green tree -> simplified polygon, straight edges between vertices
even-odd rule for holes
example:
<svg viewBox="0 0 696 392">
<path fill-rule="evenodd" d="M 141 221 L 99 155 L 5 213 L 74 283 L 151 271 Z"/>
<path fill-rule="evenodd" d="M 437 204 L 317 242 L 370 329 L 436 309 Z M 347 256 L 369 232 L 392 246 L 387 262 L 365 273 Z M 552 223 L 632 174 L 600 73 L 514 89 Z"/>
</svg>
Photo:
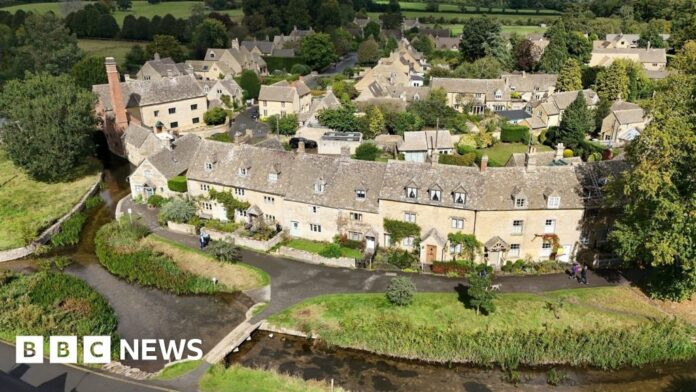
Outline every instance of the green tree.
<svg viewBox="0 0 696 392">
<path fill-rule="evenodd" d="M 223 124 L 227 117 L 227 112 L 223 108 L 219 107 L 215 107 L 210 109 L 204 113 L 204 121 L 206 125 L 216 125 Z"/>
<path fill-rule="evenodd" d="M 392 113 L 387 116 L 387 128 L 394 134 L 403 135 L 405 132 L 418 131 L 422 129 L 424 124 L 422 119 L 414 113 L 409 111 L 401 112 Z"/>
<path fill-rule="evenodd" d="M 368 127 L 367 126 L 366 132 L 363 132 L 365 139 L 374 139 L 374 137 L 382 133 L 385 127 L 385 121 L 384 116 L 382 112 L 379 107 L 375 106 L 370 106 L 366 111 L 366 115 Z"/>
<path fill-rule="evenodd" d="M 254 99 L 258 98 L 259 93 L 260 89 L 260 81 L 257 74 L 251 70 L 244 70 L 241 75 L 239 83 L 240 87 L 243 89 L 245 98 L 248 99 Z"/>
<path fill-rule="evenodd" d="M 427 57 L 429 57 L 435 49 L 434 42 L 426 35 L 420 32 L 412 41 L 412 46 L 418 51 L 422 53 Z"/>
<path fill-rule="evenodd" d="M 358 160 L 375 161 L 380 154 L 381 154 L 381 150 L 372 142 L 363 142 L 357 147 L 355 151 L 354 158 Z"/>
<path fill-rule="evenodd" d="M 468 23 L 464 24 L 460 46 L 460 52 L 464 60 L 469 61 L 473 61 L 484 56 L 501 44 L 500 38 L 501 26 L 499 22 L 486 17 L 468 19 Z"/>
<path fill-rule="evenodd" d="M 473 62 L 464 62 L 453 71 L 454 76 L 461 78 L 484 79 L 499 79 L 503 71 L 501 64 L 494 56 L 487 56 L 478 59 Z"/>
<path fill-rule="evenodd" d="M 645 267 L 651 271 L 651 283 L 649 287 L 652 296 L 672 300 L 689 299 L 696 290 L 696 247 L 693 242 L 696 237 L 696 181 L 694 175 L 694 163 L 696 159 L 696 128 L 694 120 L 695 110 L 693 98 L 694 90 L 694 80 L 680 75 L 668 78 L 663 87 L 656 92 L 651 111 L 652 121 L 626 149 L 626 159 L 630 168 L 621 176 L 613 179 L 609 187 L 610 203 L 623 205 L 623 211 L 609 236 L 614 252 L 628 263 Z"/>
<path fill-rule="evenodd" d="M 600 71 L 596 79 L 596 90 L 600 98 L 612 101 L 619 99 L 627 99 L 629 79 L 627 72 L 626 63 L 621 61 L 614 61 L 610 66 Z"/>
<path fill-rule="evenodd" d="M 365 38 L 367 38 L 371 36 L 376 40 L 378 40 L 380 35 L 380 29 L 381 31 L 380 25 L 376 22 L 372 20 L 370 20 L 365 26 L 363 30 L 363 34 Z"/>
<path fill-rule="evenodd" d="M 380 57 L 379 47 L 376 41 L 371 36 L 361 43 L 358 47 L 357 55 L 358 57 L 358 62 L 362 65 L 371 65 L 376 64 Z"/>
<path fill-rule="evenodd" d="M 145 52 L 141 46 L 136 44 L 127 52 L 125 59 L 125 67 L 127 72 L 132 73 L 138 71 L 143 64 L 147 61 L 147 56 Z"/>
<path fill-rule="evenodd" d="M 642 48 L 647 48 L 648 44 L 653 48 L 663 48 L 666 46 L 664 41 L 660 34 L 660 31 L 653 25 L 649 25 L 648 28 L 641 33 L 638 43 L 638 46 Z"/>
<path fill-rule="evenodd" d="M 341 11 L 337 0 L 325 0 L 320 2 L 319 8 L 315 24 L 321 31 L 329 32 L 342 25 L 341 20 Z"/>
<path fill-rule="evenodd" d="M 586 133 L 593 131 L 595 126 L 594 122 L 593 113 L 588 109 L 586 100 L 582 91 L 579 91 L 577 97 L 568 107 L 564 112 L 561 122 L 558 128 L 547 131 L 547 140 L 554 145 L 560 142 L 569 147 L 574 149 L 581 145 L 585 138 Z"/>
<path fill-rule="evenodd" d="M 292 21 L 293 25 L 301 29 L 306 29 L 310 27 L 311 22 L 311 18 L 310 13 L 308 7 L 308 0 L 290 0 L 285 8 L 285 15 L 288 20 Z"/>
<path fill-rule="evenodd" d="M 155 35 L 152 42 L 146 45 L 146 52 L 147 58 L 152 59 L 157 52 L 162 58 L 171 57 L 176 62 L 181 62 L 185 60 L 185 56 L 183 48 L 179 42 L 175 37 L 167 35 Z"/>
<path fill-rule="evenodd" d="M 388 29 L 400 29 L 403 19 L 399 2 L 398 0 L 389 0 L 385 14 L 380 15 L 380 19 L 382 20 L 382 24 L 383 28 Z"/>
<path fill-rule="evenodd" d="M 561 19 L 552 25 L 546 33 L 545 35 L 550 41 L 543 54 L 540 61 L 540 69 L 549 73 L 555 73 L 559 72 L 569 55 L 568 50 L 568 34 L 565 25 Z"/>
<path fill-rule="evenodd" d="M 299 124 L 297 115 L 293 114 L 287 114 L 289 115 L 282 116 L 276 115 L 270 116 L 264 120 L 269 126 L 271 132 L 284 135 L 294 135 L 298 128 Z"/>
<path fill-rule="evenodd" d="M 409 105 L 408 110 L 420 118 L 425 126 L 436 126 L 439 124 L 446 124 L 452 117 L 456 116 L 457 111 L 447 105 L 446 92 L 442 89 L 433 89 L 428 99 L 415 101 Z"/>
<path fill-rule="evenodd" d="M 41 73 L 36 75 L 29 75 L 24 81 L 14 80 L 7 83 L 0 93 L 0 115 L 9 119 L 9 124 L 2 134 L 3 146 L 11 160 L 18 166 L 26 170 L 31 177 L 43 181 L 53 182 L 67 180 L 77 174 L 75 170 L 92 153 L 94 146 L 93 135 L 96 130 L 96 120 L 93 109 L 97 99 L 94 94 L 78 86 L 69 75 L 53 76 L 47 73 Z"/>
<path fill-rule="evenodd" d="M 407 306 L 412 303 L 414 294 L 416 290 L 416 288 L 412 281 L 407 277 L 394 277 L 390 282 L 385 293 L 388 301 L 393 304 L 399 306 Z"/>
<path fill-rule="evenodd" d="M 44 14 L 30 14 L 16 33 L 17 47 L 17 59 L 23 70 L 35 73 L 46 72 L 55 75 L 68 72 L 82 57 L 82 52 L 78 47 L 75 35 L 71 35 L 61 20 L 52 13 Z"/>
<path fill-rule="evenodd" d="M 574 58 L 568 58 L 559 72 L 556 87 L 557 91 L 574 91 L 582 89 L 582 73 L 581 64 Z"/>
<path fill-rule="evenodd" d="M 103 58 L 89 56 L 84 58 L 73 67 L 70 73 L 77 84 L 82 87 L 91 90 L 92 85 L 107 83 L 107 77 Z"/>
<path fill-rule="evenodd" d="M 696 41 L 692 40 L 691 41 L 687 41 L 674 58 L 673 67 L 678 70 L 687 74 L 696 75 Z"/>
<path fill-rule="evenodd" d="M 337 58 L 330 35 L 323 33 L 313 33 L 302 39 L 300 52 L 306 64 L 314 70 L 321 70 L 327 67 L 328 65 L 337 60 Z"/>
<path fill-rule="evenodd" d="M 332 42 L 334 46 L 335 51 L 338 56 L 342 56 L 351 51 L 353 47 L 353 37 L 349 32 L 342 28 L 338 28 L 332 32 Z"/>
<path fill-rule="evenodd" d="M 227 48 L 230 44 L 230 40 L 225 27 L 221 21 L 214 19 L 208 18 L 194 28 L 191 45 L 195 54 L 198 58 L 204 58 L 207 48 Z"/>
<path fill-rule="evenodd" d="M 340 132 L 359 132 L 361 129 L 361 125 L 358 119 L 355 115 L 355 108 L 349 103 L 347 103 L 338 108 L 332 109 L 326 109 L 320 110 L 317 116 L 320 124 L 327 127 Z"/>
<path fill-rule="evenodd" d="M 515 66 L 517 69 L 529 72 L 534 71 L 538 67 L 539 59 L 537 56 L 537 47 L 534 43 L 527 39 L 522 39 L 515 45 L 514 50 Z"/>
<path fill-rule="evenodd" d="M 124 11 L 128 10 L 132 8 L 132 0 L 117 0 L 117 4 L 118 8 L 120 11 Z"/>
<path fill-rule="evenodd" d="M 589 62 L 591 57 L 592 47 L 592 42 L 588 39 L 581 33 L 576 31 L 573 31 L 568 34 L 566 38 L 567 50 L 569 55 L 573 58 L 577 59 L 581 64 Z"/>
<path fill-rule="evenodd" d="M 637 100 L 650 97 L 652 93 L 652 84 L 650 80 L 647 76 L 643 67 L 642 64 L 636 61 L 624 60 L 618 60 L 624 62 L 626 66 L 628 78 L 628 91 L 626 100 L 633 102 L 637 101 Z"/>
<path fill-rule="evenodd" d="M 477 254 L 481 253 L 483 244 L 477 240 L 474 234 L 465 234 L 461 232 L 455 233 L 448 233 L 448 241 L 453 245 L 458 245 L 460 249 L 458 255 L 462 257 L 466 260 L 473 261 Z"/>
<path fill-rule="evenodd" d="M 476 273 L 472 273 L 467 276 L 468 285 L 467 292 L 467 301 L 470 306 L 476 309 L 476 314 L 482 313 L 488 315 L 495 311 L 495 305 L 494 301 L 496 297 L 495 293 L 491 289 L 491 277 L 487 273 L 484 277 Z"/>
</svg>

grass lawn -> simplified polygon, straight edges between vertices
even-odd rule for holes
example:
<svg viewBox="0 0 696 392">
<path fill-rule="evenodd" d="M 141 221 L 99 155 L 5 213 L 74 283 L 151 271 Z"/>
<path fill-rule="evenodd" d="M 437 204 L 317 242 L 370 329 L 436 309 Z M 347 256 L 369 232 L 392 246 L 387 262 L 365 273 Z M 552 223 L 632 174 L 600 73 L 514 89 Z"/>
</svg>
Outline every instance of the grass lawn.
<svg viewBox="0 0 696 392">
<path fill-rule="evenodd" d="M 313 331 L 331 345 L 369 350 L 377 353 L 425 360 L 469 362 L 481 364 L 499 363 L 516 364 L 566 363 L 591 365 L 610 368 L 628 364 L 633 365 L 668 359 L 687 359 L 696 355 L 696 348 L 690 341 L 695 330 L 681 323 L 653 322 L 667 316 L 649 303 L 642 295 L 624 287 L 587 289 L 569 289 L 542 294 L 522 293 L 499 294 L 495 301 L 496 311 L 490 315 L 480 315 L 464 305 L 456 293 L 417 293 L 411 306 L 399 307 L 391 305 L 382 294 L 345 294 L 320 296 L 303 302 L 268 318 L 271 324 L 306 332 Z M 654 339 L 665 340 L 660 344 Z M 539 342 L 533 346 L 530 341 Z"/>
<path fill-rule="evenodd" d="M 150 235 L 142 240 L 143 244 L 154 251 L 169 256 L 181 269 L 196 275 L 211 278 L 215 277 L 228 288 L 244 291 L 264 286 L 270 283 L 270 277 L 264 271 L 240 262 L 234 263 L 227 263 L 216 260 L 206 253 L 199 250 L 185 246 L 156 235 Z"/>
<path fill-rule="evenodd" d="M 491 147 L 483 149 L 476 150 L 477 156 L 482 156 L 483 154 L 487 154 L 489 158 L 489 166 L 494 167 L 500 167 L 505 165 L 513 153 L 523 153 L 527 151 L 529 147 L 525 144 L 519 143 L 503 143 L 501 142 Z M 537 143 L 536 147 L 538 152 L 550 151 L 553 150 L 551 147 Z"/>
<path fill-rule="evenodd" d="M 114 57 L 121 65 L 125 60 L 126 55 L 134 45 L 140 45 L 144 50 L 149 41 L 143 41 L 140 42 L 134 41 L 106 40 L 94 39 L 78 39 L 78 45 L 86 54 L 101 58 L 108 57 Z"/>
<path fill-rule="evenodd" d="M 510 34 L 515 33 L 521 35 L 526 35 L 532 33 L 542 33 L 546 31 L 546 28 L 534 25 L 530 26 L 502 26 L 501 30 L 503 34 Z M 462 34 L 463 24 L 443 24 L 436 27 L 441 28 L 449 29 L 454 37 L 455 36 Z M 437 25 L 432 24 L 426 24 L 429 28 L 433 28 Z"/>
<path fill-rule="evenodd" d="M 151 4 L 146 1 L 132 1 L 133 6 L 131 10 L 127 11 L 122 11 L 116 10 L 113 14 L 118 24 L 121 26 L 126 15 L 131 14 L 137 17 L 143 16 L 150 19 L 154 16 L 158 15 L 163 17 L 167 14 L 171 14 L 175 17 L 180 18 L 188 18 L 191 13 L 191 6 L 198 4 L 203 4 L 203 1 L 187 1 L 165 2 L 157 4 Z M 29 4 L 18 5 L 2 8 L 2 9 L 10 12 L 14 12 L 20 9 L 39 13 L 45 13 L 51 11 L 61 16 L 61 12 L 59 3 L 31 3 Z M 216 11 L 221 13 L 228 14 L 234 19 L 240 19 L 244 16 L 241 9 L 230 10 Z M 84 3 L 91 3 L 87 1 Z"/>
<path fill-rule="evenodd" d="M 323 382 L 315 380 L 306 381 L 300 378 L 293 377 L 275 372 L 276 371 L 253 369 L 234 365 L 228 368 L 218 364 L 211 367 L 205 375 L 199 380 L 199 390 L 202 392 L 245 392 L 249 391 L 262 392 L 274 392 L 278 391 L 289 392 L 326 392 L 330 390 L 329 386 Z M 332 391 L 339 392 L 344 391 L 341 387 L 334 387 Z"/>
<path fill-rule="evenodd" d="M 4 151 L 0 150 L 0 223 L 0 250 L 15 248 L 29 244 L 41 230 L 47 227 L 72 209 L 75 204 L 80 200 L 91 186 L 99 179 L 101 167 L 97 161 L 91 161 L 89 170 L 90 174 L 72 182 L 56 183 L 49 184 L 32 180 L 21 170 L 13 165 Z"/>
<path fill-rule="evenodd" d="M 196 369 L 202 364 L 203 360 L 186 360 L 188 361 L 179 362 L 175 364 L 165 367 L 154 379 L 161 380 L 171 380 L 179 377 Z"/>
<path fill-rule="evenodd" d="M 427 3 L 423 2 L 399 2 L 402 11 L 410 10 L 421 11 L 425 11 Z M 439 11 L 447 11 L 449 12 L 454 11 L 458 12 L 461 11 L 460 4 L 456 4 L 448 3 L 450 4 L 441 3 L 439 6 Z M 559 14 L 559 12 L 555 10 L 549 10 L 541 9 L 538 13 L 549 15 Z M 476 6 L 467 6 L 467 10 L 473 12 L 476 10 Z M 530 9 L 521 9 L 520 12 L 536 12 L 536 10 Z M 388 4 L 388 1 L 381 0 L 374 3 L 378 4 Z M 494 7 L 491 11 L 495 12 L 501 12 L 503 9 Z M 505 11 L 510 14 L 514 14 L 514 10 L 509 8 Z M 488 7 L 481 7 L 481 11 L 488 11 Z"/>
<path fill-rule="evenodd" d="M 284 245 L 295 249 L 302 250 L 313 253 L 319 254 L 329 243 L 308 240 L 295 238 L 284 243 Z M 341 247 L 341 253 L 343 257 L 356 258 L 358 259 L 362 257 L 361 250 L 344 247 Z"/>
</svg>

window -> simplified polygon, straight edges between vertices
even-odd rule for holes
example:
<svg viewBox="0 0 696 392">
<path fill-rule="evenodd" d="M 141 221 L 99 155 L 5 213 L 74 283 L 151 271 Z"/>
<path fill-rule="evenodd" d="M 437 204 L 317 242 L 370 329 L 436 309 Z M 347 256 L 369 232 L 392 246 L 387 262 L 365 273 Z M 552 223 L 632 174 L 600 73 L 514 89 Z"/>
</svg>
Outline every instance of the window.
<svg viewBox="0 0 696 392">
<path fill-rule="evenodd" d="M 205 171 L 211 171 L 213 168 L 213 163 L 209 162 L 206 162 L 204 166 Z"/>
<path fill-rule="evenodd" d="M 264 112 L 264 117 L 267 117 L 268 115 L 266 108 L 265 110 L 264 108 L 263 114 Z"/>
<path fill-rule="evenodd" d="M 170 124 L 170 128 L 172 128 L 173 129 L 178 127 L 178 122 L 171 122 Z"/>
<path fill-rule="evenodd" d="M 208 184 L 200 184 L 200 190 L 203 191 L 209 191 L 210 187 Z"/>
<path fill-rule="evenodd" d="M 520 253 L 520 244 L 511 244 L 510 247 L 510 249 L 508 253 L 508 256 L 513 257 L 519 257 Z"/>
<path fill-rule="evenodd" d="M 450 254 L 461 254 L 462 249 L 462 245 L 460 244 L 450 244 L 449 249 Z"/>
<path fill-rule="evenodd" d="M 451 218 L 451 227 L 455 229 L 463 229 L 464 227 L 464 219 L 462 218 Z"/>
<path fill-rule="evenodd" d="M 547 207 L 550 208 L 559 208 L 560 204 L 560 197 L 558 196 L 550 196 L 548 199 Z"/>
<path fill-rule="evenodd" d="M 319 207 L 315 206 L 311 206 L 310 208 L 311 212 L 315 214 L 318 213 Z"/>
<path fill-rule="evenodd" d="M 454 195 L 454 203 L 457 204 L 462 204 L 462 205 L 466 203 L 466 194 L 462 192 L 455 192 Z"/>
<path fill-rule="evenodd" d="M 242 167 L 243 168 L 239 168 L 238 173 L 242 176 L 246 176 L 248 174 L 249 170 L 248 168 Z"/>
<path fill-rule="evenodd" d="M 203 202 L 202 205 L 203 209 L 206 210 L 212 210 L 212 204 L 209 202 Z"/>
<path fill-rule="evenodd" d="M 159 113 L 159 110 L 155 110 L 153 113 L 154 117 L 158 117 Z"/>
<path fill-rule="evenodd" d="M 542 247 L 540 255 L 543 257 L 547 257 L 551 254 L 552 246 L 550 242 L 546 241 L 542 243 Z"/>
<path fill-rule="evenodd" d="M 391 238 L 390 234 L 386 233 L 384 235 L 384 243 L 385 247 L 390 247 L 391 245 Z"/>
<path fill-rule="evenodd" d="M 414 237 L 405 237 L 402 241 L 402 245 L 405 246 L 409 247 L 413 246 L 414 241 L 413 238 Z"/>
<path fill-rule="evenodd" d="M 495 99 L 499 99 L 498 100 L 502 99 L 502 91 L 498 90 L 495 93 Z"/>
<path fill-rule="evenodd" d="M 411 212 L 405 212 L 404 215 L 404 219 L 406 222 L 415 223 L 416 221 L 416 214 Z"/>
<path fill-rule="evenodd" d="M 362 221 L 362 219 L 363 215 L 360 213 L 351 212 L 350 215 L 350 219 L 354 221 Z"/>
<path fill-rule="evenodd" d="M 234 188 L 234 191 L 235 195 L 244 196 L 245 194 L 245 190 L 242 188 Z"/>
<path fill-rule="evenodd" d="M 169 108 L 168 111 L 169 114 L 175 114 L 176 112 L 176 108 Z"/>
<path fill-rule="evenodd" d="M 348 236 L 351 241 L 362 241 L 363 237 L 362 233 L 358 232 L 350 232 L 349 231 Z"/>
<path fill-rule="evenodd" d="M 223 93 L 222 89 L 217 89 L 217 94 L 222 94 Z"/>
<path fill-rule="evenodd" d="M 554 233 L 555 231 L 555 220 L 551 219 L 547 219 L 545 220 L 544 233 L 550 234 L 548 233 Z"/>
<path fill-rule="evenodd" d="M 366 198 L 366 191 L 364 190 L 356 190 L 356 199 L 362 200 Z"/>
<path fill-rule="evenodd" d="M 430 191 L 430 199 L 433 201 L 440 201 L 441 199 L 441 192 L 440 190 L 432 189 Z"/>
<path fill-rule="evenodd" d="M 325 189 L 325 185 L 324 182 L 320 181 L 316 183 L 315 184 L 315 193 L 323 193 Z"/>
<path fill-rule="evenodd" d="M 278 174 L 276 173 L 269 173 L 268 177 L 268 181 L 271 182 L 276 182 L 278 178 Z"/>
<path fill-rule="evenodd" d="M 192 104 L 191 106 L 190 104 L 190 109 L 193 110 L 197 110 L 198 106 L 197 104 Z"/>
<path fill-rule="evenodd" d="M 192 119 L 192 123 L 194 124 L 198 124 L 200 121 L 198 117 L 196 117 Z"/>
<path fill-rule="evenodd" d="M 275 216 L 267 214 L 265 214 L 265 217 L 266 221 L 271 222 L 275 222 Z"/>
<path fill-rule="evenodd" d="M 417 189 L 413 187 L 407 187 L 406 190 L 406 197 L 410 199 L 416 199 L 417 197 Z"/>
<path fill-rule="evenodd" d="M 523 220 L 513 220 L 512 233 L 513 234 L 522 234 L 523 230 Z"/>
<path fill-rule="evenodd" d="M 314 224 L 310 224 L 310 231 L 320 233 L 321 231 L 321 225 Z"/>
<path fill-rule="evenodd" d="M 515 200 L 515 208 L 524 208 L 528 205 L 527 204 L 526 198 L 522 197 L 516 197 Z"/>
<path fill-rule="evenodd" d="M 267 106 L 267 102 L 265 99 L 263 102 L 263 106 Z"/>
<path fill-rule="evenodd" d="M 273 198 L 275 197 L 268 196 L 264 196 L 264 202 L 269 204 L 273 204 L 275 199 Z"/>
<path fill-rule="evenodd" d="M 152 174 L 151 170 L 147 169 L 145 170 L 144 171 L 144 176 L 147 178 L 149 178 L 153 175 Z"/>
</svg>

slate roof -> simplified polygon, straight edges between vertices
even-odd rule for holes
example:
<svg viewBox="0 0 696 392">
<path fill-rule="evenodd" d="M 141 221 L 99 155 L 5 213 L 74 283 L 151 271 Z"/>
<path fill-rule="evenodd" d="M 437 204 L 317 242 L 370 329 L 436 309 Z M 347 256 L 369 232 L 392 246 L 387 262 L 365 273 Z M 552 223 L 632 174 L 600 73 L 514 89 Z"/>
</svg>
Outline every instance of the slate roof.
<svg viewBox="0 0 696 392">
<path fill-rule="evenodd" d="M 474 79 L 452 78 L 433 78 L 431 81 L 432 88 L 442 88 L 449 93 L 455 93 L 466 94 L 481 93 L 485 94 L 487 101 L 501 101 L 510 100 L 510 91 L 507 87 L 503 79 Z M 495 99 L 495 91 L 499 91 L 503 94 L 501 99 Z"/>
<path fill-rule="evenodd" d="M 458 48 L 461 41 L 460 37 L 439 36 L 435 36 L 434 38 L 436 49 L 445 49 Z"/>
<path fill-rule="evenodd" d="M 501 75 L 501 78 L 506 81 L 511 90 L 519 92 L 524 92 L 547 91 L 551 88 L 555 88 L 556 83 L 558 78 L 558 74 L 532 73 L 509 73 Z"/>
<path fill-rule="evenodd" d="M 179 175 L 188 169 L 202 139 L 195 135 L 189 134 L 174 141 L 172 149 L 165 148 L 146 159 L 167 179 Z"/>
<path fill-rule="evenodd" d="M 419 32 L 433 37 L 434 38 L 450 38 L 450 31 L 449 29 L 427 28 L 421 28 L 420 27 Z M 459 41 L 457 37 L 457 45 Z"/>
<path fill-rule="evenodd" d="M 124 102 L 127 108 L 145 106 L 189 99 L 205 96 L 205 93 L 193 75 L 185 75 L 171 78 L 166 77 L 154 80 L 133 80 L 121 83 L 121 88 Z M 108 84 L 103 84 L 99 85 L 95 85 L 91 88 L 98 96 L 105 110 L 112 110 L 111 98 Z"/>
<path fill-rule="evenodd" d="M 404 132 L 404 143 L 399 148 L 400 151 L 425 151 L 436 148 L 439 149 L 453 149 L 453 142 L 451 134 L 448 130 L 442 130 L 438 131 L 432 130 L 427 131 L 422 131 Z"/>
<path fill-rule="evenodd" d="M 145 64 L 150 66 L 159 74 L 164 77 L 168 76 L 171 73 L 172 76 L 186 75 L 187 73 L 185 69 L 184 64 L 178 64 L 173 61 L 169 56 L 165 58 L 157 59 L 147 61 Z"/>
</svg>

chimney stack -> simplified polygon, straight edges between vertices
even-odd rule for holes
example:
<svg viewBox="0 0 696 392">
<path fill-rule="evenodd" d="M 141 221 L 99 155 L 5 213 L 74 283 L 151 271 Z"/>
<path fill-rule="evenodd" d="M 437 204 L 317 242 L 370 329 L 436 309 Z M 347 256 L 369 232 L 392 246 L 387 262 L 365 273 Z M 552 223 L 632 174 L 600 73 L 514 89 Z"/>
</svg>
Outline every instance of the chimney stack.
<svg viewBox="0 0 696 392">
<path fill-rule="evenodd" d="M 483 155 L 481 159 L 480 168 L 480 172 L 485 172 L 487 169 L 488 165 L 488 161 L 489 159 L 487 155 Z"/>
<path fill-rule="evenodd" d="M 522 77 L 525 78 L 526 78 L 526 73 L 523 69 L 522 73 Z"/>
<path fill-rule="evenodd" d="M 154 55 L 154 60 L 160 60 L 160 56 L 159 53 L 156 52 Z"/>
<path fill-rule="evenodd" d="M 298 143 L 297 154 L 304 154 L 305 152 L 305 145 L 304 141 L 299 141 Z"/>
<path fill-rule="evenodd" d="M 114 130 L 119 136 L 128 125 L 128 119 L 127 115 L 120 83 L 120 79 L 115 60 L 112 56 L 105 59 L 105 64 L 108 82 L 112 108 L 114 114 L 115 124 Z"/>
<path fill-rule="evenodd" d="M 651 43 L 649 40 L 647 43 L 646 51 L 649 51 L 651 48 Z"/>
<path fill-rule="evenodd" d="M 556 147 L 556 149 L 554 159 L 557 160 L 561 160 L 563 157 L 564 148 L 564 144 L 562 143 L 558 143 Z"/>
</svg>

